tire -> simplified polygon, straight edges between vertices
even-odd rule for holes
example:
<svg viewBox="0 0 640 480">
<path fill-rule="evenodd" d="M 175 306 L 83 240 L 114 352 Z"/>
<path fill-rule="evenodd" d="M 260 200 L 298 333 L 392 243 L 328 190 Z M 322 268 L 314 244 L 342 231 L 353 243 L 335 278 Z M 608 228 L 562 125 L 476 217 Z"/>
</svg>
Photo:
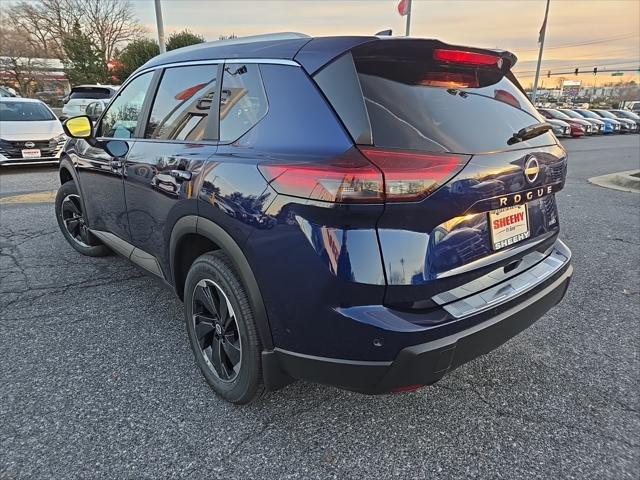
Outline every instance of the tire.
<svg viewBox="0 0 640 480">
<path fill-rule="evenodd" d="M 189 270 L 185 284 L 184 304 L 187 332 L 196 363 L 208 383 L 215 392 L 229 402 L 236 404 L 246 404 L 261 396 L 264 391 L 261 360 L 262 346 L 258 335 L 254 317 L 245 289 L 230 259 L 221 250 L 202 255 L 196 259 Z M 239 348 L 239 359 L 236 363 Z"/>
<path fill-rule="evenodd" d="M 83 255 L 95 257 L 104 256 L 110 253 L 110 250 L 104 245 L 90 232 L 86 226 L 86 220 L 83 209 L 83 205 L 77 187 L 74 182 L 71 180 L 64 183 L 58 190 L 55 201 L 55 208 L 56 218 L 60 229 L 65 238 L 72 247 Z"/>
</svg>

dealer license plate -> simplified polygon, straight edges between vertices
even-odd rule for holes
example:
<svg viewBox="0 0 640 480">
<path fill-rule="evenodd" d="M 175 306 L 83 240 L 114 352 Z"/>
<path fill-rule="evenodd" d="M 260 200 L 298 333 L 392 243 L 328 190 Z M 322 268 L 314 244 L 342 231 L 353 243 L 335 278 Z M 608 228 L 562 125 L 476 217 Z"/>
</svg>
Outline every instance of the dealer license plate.
<svg viewBox="0 0 640 480">
<path fill-rule="evenodd" d="M 518 205 L 511 207 L 503 208 L 489 212 L 489 218 L 492 246 L 494 250 L 499 250 L 526 239 L 530 236 L 527 205 Z"/>
<path fill-rule="evenodd" d="M 41 157 L 41 150 L 39 149 L 24 149 L 21 151 L 23 159 L 24 158 L 37 158 Z"/>
</svg>

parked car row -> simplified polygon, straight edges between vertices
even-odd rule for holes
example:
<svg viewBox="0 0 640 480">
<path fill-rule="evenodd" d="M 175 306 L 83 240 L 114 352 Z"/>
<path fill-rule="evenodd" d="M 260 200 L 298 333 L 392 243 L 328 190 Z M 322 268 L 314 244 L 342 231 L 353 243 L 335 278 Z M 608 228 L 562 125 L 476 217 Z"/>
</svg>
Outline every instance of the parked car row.
<svg viewBox="0 0 640 480">
<path fill-rule="evenodd" d="M 538 108 L 539 113 L 546 118 L 548 123 L 552 125 L 554 133 L 560 137 L 578 137 L 586 135 L 622 133 L 640 133 L 640 116 L 631 111 L 625 110 L 582 109 L 578 108 L 571 109 L 565 108 L 558 109 L 546 108 Z"/>
</svg>

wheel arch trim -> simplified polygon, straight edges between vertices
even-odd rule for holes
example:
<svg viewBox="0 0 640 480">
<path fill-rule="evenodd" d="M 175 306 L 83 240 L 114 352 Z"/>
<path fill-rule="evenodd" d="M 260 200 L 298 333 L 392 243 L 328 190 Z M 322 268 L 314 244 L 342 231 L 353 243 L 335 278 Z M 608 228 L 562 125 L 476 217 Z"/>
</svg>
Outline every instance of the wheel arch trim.
<svg viewBox="0 0 640 480">
<path fill-rule="evenodd" d="M 175 263 L 178 244 L 185 235 L 192 234 L 201 235 L 219 246 L 221 250 L 229 256 L 236 268 L 246 289 L 262 345 L 265 350 L 273 350 L 274 346 L 269 323 L 262 295 L 256 279 L 247 259 L 236 241 L 221 227 L 210 220 L 193 215 L 189 215 L 180 218 L 173 227 L 170 239 L 170 253 L 171 279 L 175 290 L 177 291 L 176 267 Z"/>
</svg>

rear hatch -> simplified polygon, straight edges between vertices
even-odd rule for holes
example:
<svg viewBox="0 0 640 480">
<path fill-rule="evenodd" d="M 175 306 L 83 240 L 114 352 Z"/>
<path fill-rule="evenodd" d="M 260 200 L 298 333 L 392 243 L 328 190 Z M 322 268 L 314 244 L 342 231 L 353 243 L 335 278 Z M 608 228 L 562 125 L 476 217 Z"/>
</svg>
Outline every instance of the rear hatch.
<svg viewBox="0 0 640 480">
<path fill-rule="evenodd" d="M 65 106 L 65 110 L 83 113 L 85 112 L 87 106 L 97 100 L 106 100 L 110 99 L 114 92 L 112 89 L 104 87 L 94 86 L 81 86 L 79 87 L 74 87 L 71 91 Z"/>
<path fill-rule="evenodd" d="M 355 47 L 313 76 L 365 157 L 381 169 L 385 179 L 385 206 L 377 226 L 387 285 L 385 303 L 398 309 L 429 309 L 437 303 L 433 298 L 456 287 L 468 285 L 470 295 L 512 276 L 542 258 L 557 238 L 558 220 L 554 194 L 563 187 L 566 171 L 566 154 L 551 131 L 543 130 L 525 140 L 515 134 L 544 121 L 528 99 L 510 70 L 516 59 L 511 53 L 447 45 L 435 40 L 379 39 Z M 360 91 L 361 103 L 345 98 L 344 91 Z"/>
</svg>

